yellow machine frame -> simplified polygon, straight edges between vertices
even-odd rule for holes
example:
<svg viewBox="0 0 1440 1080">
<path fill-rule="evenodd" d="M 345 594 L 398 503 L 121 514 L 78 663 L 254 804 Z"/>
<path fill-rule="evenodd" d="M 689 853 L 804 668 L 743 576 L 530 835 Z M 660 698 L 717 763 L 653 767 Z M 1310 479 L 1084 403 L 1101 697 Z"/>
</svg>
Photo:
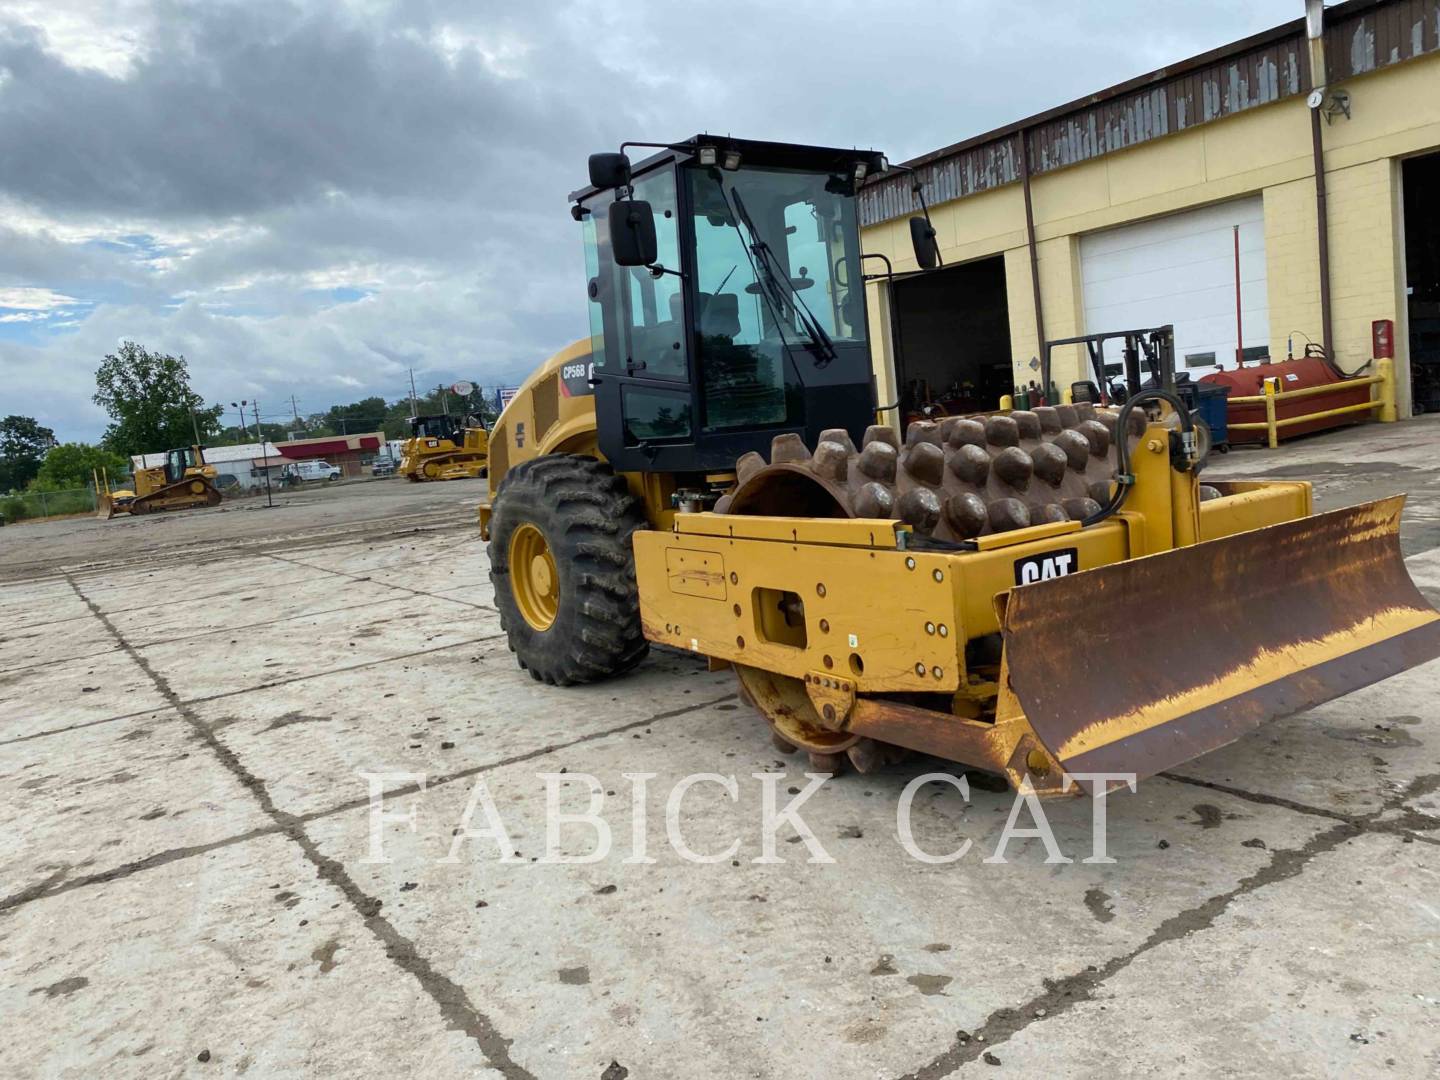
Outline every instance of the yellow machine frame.
<svg viewBox="0 0 1440 1080">
<path fill-rule="evenodd" d="M 158 466 L 135 469 L 132 489 L 112 489 L 107 473 L 103 469 L 97 474 L 92 474 L 97 495 L 97 517 L 108 519 L 120 513 L 135 514 L 218 505 L 222 498 L 214 483 L 217 473 L 214 467 L 204 461 L 204 447 L 192 444 L 191 448 L 198 464 L 186 467 L 180 480 L 168 482 L 164 466 Z"/>
<path fill-rule="evenodd" d="M 466 427 L 461 446 L 448 438 L 417 435 L 404 441 L 399 472 L 412 482 L 471 478 L 485 475 L 488 467 L 489 435 L 484 428 Z"/>
<path fill-rule="evenodd" d="M 477 508 L 481 538 L 488 540 L 491 505 L 507 471 L 523 462 L 549 454 L 581 454 L 605 460 L 598 448 L 594 396 L 567 394 L 562 374 L 567 367 L 588 361 L 593 349 L 590 337 L 576 341 L 553 356 L 527 378 L 493 427 L 489 441 L 489 491 Z M 676 513 L 670 504 L 675 485 L 670 473 L 622 473 L 634 494 L 643 501 L 651 528 L 670 529 Z"/>
<path fill-rule="evenodd" d="M 1165 721 L 1144 711 L 1056 739 L 1036 731 L 1010 678 L 1011 638 L 1007 632 L 999 670 L 967 670 L 966 644 L 979 636 L 1010 630 L 1007 602 L 1015 590 L 1016 560 L 1063 551 L 1076 569 L 1093 570 L 1215 540 L 1308 518 L 1312 493 L 1308 482 L 1218 483 L 1222 497 L 1200 502 L 1195 475 L 1170 468 L 1167 429 L 1157 424 L 1149 427 L 1132 460 L 1136 481 L 1126 508 L 1110 520 L 1082 530 L 1078 522 L 1046 524 L 980 538 L 974 552 L 908 550 L 909 530 L 891 520 L 783 518 L 681 513 L 668 531 L 639 532 L 633 537 L 643 624 L 648 639 L 735 664 L 744 689 L 782 738 L 844 750 L 861 737 L 930 753 L 1003 774 L 1017 787 L 1026 778 L 1040 792 L 1056 791 L 1083 752 L 1124 740 Z M 1429 608 L 1362 620 L 1346 646 L 1356 649 L 1437 620 Z M 948 695 L 950 715 L 866 696 L 879 693 Z M 1272 678 L 1324 658 L 1281 656 L 1269 658 Z M 1054 611 L 1052 633 L 1074 620 L 1074 612 Z M 1185 711 L 1182 693 L 1169 702 L 1176 717 Z M 1092 592 L 1103 584 L 1096 575 L 1085 574 Z M 1045 637 L 1032 626 L 1026 632 L 1032 644 Z M 787 607 L 798 619 L 778 617 Z"/>
<path fill-rule="evenodd" d="M 1072 520 L 980 536 L 971 550 L 933 550 L 899 521 L 681 512 L 670 507 L 676 478 L 664 473 L 621 473 L 651 525 L 632 536 L 643 636 L 735 667 L 743 693 L 771 724 L 780 742 L 804 748 L 817 761 L 873 766 L 898 746 L 999 773 L 1046 795 L 1066 790 L 1066 776 L 1100 770 L 1147 776 L 1236 740 L 1271 717 L 1301 710 L 1440 655 L 1440 617 L 1409 581 L 1397 541 L 1402 496 L 1315 516 L 1306 482 L 1205 481 L 1212 497 L 1202 500 L 1196 472 L 1174 468 L 1172 417 L 1150 424 L 1131 450 L 1132 485 L 1121 511 L 1088 528 Z M 539 456 L 568 453 L 598 458 L 593 396 L 563 393 L 564 375 L 589 357 L 585 339 L 552 358 L 528 379 L 491 432 L 489 495 L 478 508 L 482 535 L 489 540 L 491 504 L 508 471 Z M 1055 578 L 1017 589 L 1018 563 L 1063 557 Z M 967 645 L 998 634 L 999 654 L 967 664 Z M 1120 625 L 1146 648 L 1103 649 Z M 555 593 L 552 556 L 545 597 Z"/>
</svg>

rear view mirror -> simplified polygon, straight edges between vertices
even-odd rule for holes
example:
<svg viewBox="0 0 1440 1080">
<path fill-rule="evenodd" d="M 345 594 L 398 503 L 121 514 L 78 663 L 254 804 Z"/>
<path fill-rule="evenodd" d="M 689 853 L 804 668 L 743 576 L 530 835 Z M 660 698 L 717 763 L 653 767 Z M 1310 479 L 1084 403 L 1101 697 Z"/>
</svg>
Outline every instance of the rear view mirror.
<svg viewBox="0 0 1440 1080">
<path fill-rule="evenodd" d="M 615 202 L 610 208 L 608 225 L 612 258 L 617 265 L 628 267 L 653 265 L 658 259 L 657 237 L 651 205 L 644 200 L 624 200 Z"/>
<path fill-rule="evenodd" d="M 590 155 L 588 161 L 589 178 L 592 186 L 602 190 L 628 186 L 631 178 L 631 166 L 628 156 L 623 153 L 600 153 Z"/>
<path fill-rule="evenodd" d="M 926 217 L 914 216 L 909 219 L 910 232 L 916 260 L 920 267 L 925 270 L 935 269 L 938 262 L 938 246 L 936 240 L 936 232 Z"/>
</svg>

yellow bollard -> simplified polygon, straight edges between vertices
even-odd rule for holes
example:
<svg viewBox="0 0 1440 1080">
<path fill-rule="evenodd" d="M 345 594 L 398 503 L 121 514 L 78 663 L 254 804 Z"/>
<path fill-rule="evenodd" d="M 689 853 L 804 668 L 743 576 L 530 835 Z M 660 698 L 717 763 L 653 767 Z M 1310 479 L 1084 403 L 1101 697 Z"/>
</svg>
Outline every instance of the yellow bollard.
<svg viewBox="0 0 1440 1080">
<path fill-rule="evenodd" d="M 1005 394 L 999 398 L 999 410 L 1003 412 L 1013 411 L 1014 407 L 1014 402 L 1013 395 Z"/>
<path fill-rule="evenodd" d="M 1073 404 L 1073 389 L 1068 387 L 1062 392 L 1062 402 L 1065 404 Z"/>
<path fill-rule="evenodd" d="M 1271 450 L 1278 448 L 1278 434 L 1276 424 L 1276 409 L 1275 405 L 1276 381 L 1267 377 L 1264 381 L 1264 390 L 1268 446 Z"/>
<path fill-rule="evenodd" d="M 1396 422 L 1398 418 L 1396 399 L 1396 384 L 1393 358 L 1378 358 L 1376 362 L 1376 372 L 1381 381 L 1376 386 L 1377 400 L 1382 404 L 1377 414 L 1380 422 Z"/>
</svg>

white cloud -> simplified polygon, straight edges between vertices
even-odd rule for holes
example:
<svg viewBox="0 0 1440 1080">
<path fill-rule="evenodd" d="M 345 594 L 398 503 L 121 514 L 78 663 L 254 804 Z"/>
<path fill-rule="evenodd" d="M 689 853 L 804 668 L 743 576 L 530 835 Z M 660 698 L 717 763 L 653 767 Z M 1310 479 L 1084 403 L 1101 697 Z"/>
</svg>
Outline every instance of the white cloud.
<svg viewBox="0 0 1440 1080">
<path fill-rule="evenodd" d="M 40 312 L 85 302 L 44 287 L 0 287 L 0 308 L 17 309 Z"/>
<path fill-rule="evenodd" d="M 53 0 L 7 0 L 5 13 L 12 22 L 34 28 L 42 34 L 47 48 L 73 67 L 91 69 L 115 78 L 122 78 L 131 72 L 136 61 L 146 55 L 155 6 L 138 0 L 85 0 L 81 3 L 66 3 Z"/>
<path fill-rule="evenodd" d="M 577 229 L 566 212 L 565 195 L 583 182 L 585 155 L 629 139 L 669 139 L 707 130 L 823 144 L 876 146 L 900 161 L 1293 17 L 1294 0 L 1217 0 L 1205 5 L 1159 5 L 1126 0 L 1100 5 L 897 0 L 882 9 L 856 0 L 732 0 L 723 7 L 643 0 L 618 6 L 583 3 L 476 4 L 466 0 L 0 0 L 0 147 L 0 377 L 8 410 L 36 416 L 66 439 L 95 439 L 105 419 L 90 401 L 95 365 L 124 338 L 188 358 L 196 389 L 212 402 L 260 398 L 266 410 L 295 395 L 303 412 L 371 394 L 402 397 L 413 366 L 418 386 L 467 378 L 486 386 L 515 382 L 549 353 L 588 331 Z"/>
</svg>

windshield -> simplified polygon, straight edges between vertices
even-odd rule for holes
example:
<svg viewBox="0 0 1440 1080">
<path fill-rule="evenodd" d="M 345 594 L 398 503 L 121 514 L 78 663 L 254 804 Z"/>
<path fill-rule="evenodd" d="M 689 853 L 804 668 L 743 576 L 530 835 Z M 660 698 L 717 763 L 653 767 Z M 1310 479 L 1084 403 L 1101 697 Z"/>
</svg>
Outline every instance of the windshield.
<svg viewBox="0 0 1440 1080">
<path fill-rule="evenodd" d="M 807 370 L 825 367 L 835 356 L 835 342 L 864 342 L 864 301 L 854 200 L 848 178 L 821 173 L 749 167 L 732 172 L 714 167 L 686 170 L 696 243 L 694 301 L 697 315 L 706 430 L 796 423 Z"/>
<path fill-rule="evenodd" d="M 412 431 L 415 436 L 434 438 L 449 438 L 451 433 L 455 430 L 456 422 L 448 416 L 425 416 L 412 418 Z"/>
</svg>

